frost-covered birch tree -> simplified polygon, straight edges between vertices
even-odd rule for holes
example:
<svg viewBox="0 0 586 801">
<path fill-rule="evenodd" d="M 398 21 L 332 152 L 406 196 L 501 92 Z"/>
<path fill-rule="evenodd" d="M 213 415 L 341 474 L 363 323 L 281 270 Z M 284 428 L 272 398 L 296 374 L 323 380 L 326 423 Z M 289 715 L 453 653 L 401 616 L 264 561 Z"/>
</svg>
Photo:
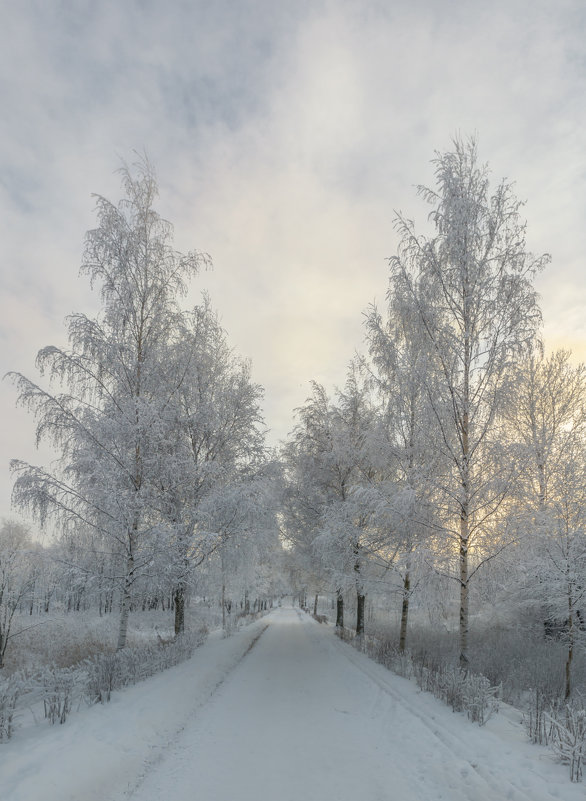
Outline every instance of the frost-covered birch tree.
<svg viewBox="0 0 586 801">
<path fill-rule="evenodd" d="M 371 458 L 375 436 L 375 413 L 352 365 L 344 390 L 337 392 L 335 402 L 330 399 L 322 386 L 314 382 L 312 395 L 298 411 L 299 422 L 293 432 L 287 451 L 289 474 L 295 488 L 289 499 L 291 505 L 289 525 L 302 543 L 302 550 L 313 563 L 313 571 L 328 573 L 337 595 L 337 623 L 343 625 L 343 592 L 353 586 L 356 595 L 357 609 L 356 631 L 359 636 L 364 632 L 367 566 L 373 546 L 369 504 L 363 502 L 356 490 L 374 474 Z"/>
<path fill-rule="evenodd" d="M 202 305 L 183 315 L 177 340 L 169 356 L 177 371 L 173 385 L 177 387 L 170 409 L 173 420 L 167 461 L 160 468 L 161 504 L 160 514 L 164 530 L 164 556 L 173 585 L 176 635 L 183 630 L 185 601 L 191 572 L 210 553 L 223 545 L 230 515 L 221 513 L 228 497 L 233 498 L 236 485 L 241 488 L 243 508 L 249 485 L 245 482 L 258 473 L 265 460 L 264 423 L 260 407 L 262 388 L 251 380 L 249 364 L 235 355 L 228 345 L 226 335 L 206 297 Z M 222 525 L 214 525 L 222 517 Z"/>
<path fill-rule="evenodd" d="M 365 629 L 366 579 L 370 557 L 386 544 L 377 527 L 372 525 L 372 511 L 370 503 L 363 498 L 359 490 L 372 483 L 376 475 L 378 431 L 376 410 L 372 404 L 368 387 L 361 379 L 355 364 L 351 364 L 343 390 L 338 390 L 332 412 L 333 453 L 337 471 L 345 475 L 344 481 L 340 483 L 339 496 L 326 511 L 320 543 L 329 548 L 333 547 L 345 564 L 350 566 L 350 572 L 356 595 L 356 635 L 363 636 Z"/>
<path fill-rule="evenodd" d="M 380 455 L 379 478 L 368 490 L 375 514 L 387 521 L 388 545 L 383 554 L 390 554 L 392 561 L 388 566 L 399 574 L 402 586 L 399 650 L 404 652 L 406 645 L 410 601 L 415 585 L 414 567 L 422 562 L 420 556 L 426 544 L 438 530 L 433 511 L 433 483 L 438 469 L 437 455 L 428 445 L 438 433 L 427 399 L 425 388 L 429 374 L 435 367 L 413 300 L 409 295 L 401 294 L 401 286 L 390 285 L 387 295 L 388 307 L 385 320 L 373 305 L 366 314 L 366 332 L 370 358 L 370 368 L 381 407 L 381 439 L 386 446 Z"/>
<path fill-rule="evenodd" d="M 539 348 L 531 352 L 511 368 L 511 392 L 505 415 L 510 437 L 522 447 L 524 454 L 523 469 L 517 482 L 517 498 L 533 513 L 545 510 L 552 497 L 561 472 L 574 444 L 586 438 L 586 366 L 572 364 L 570 351 L 559 350 L 546 357 Z"/>
<path fill-rule="evenodd" d="M 314 553 L 313 544 L 321 528 L 324 511 L 332 496 L 331 482 L 324 462 L 331 447 L 329 431 L 329 409 L 330 401 L 323 386 L 313 382 L 311 395 L 303 406 L 296 410 L 298 422 L 283 450 L 282 457 L 286 477 L 282 508 L 283 534 L 295 559 L 293 574 L 297 577 L 294 583 L 305 583 L 308 579 L 318 593 L 321 585 L 330 581 L 332 577 L 329 563 Z M 334 580 L 337 603 L 336 625 L 341 628 L 344 624 L 344 605 L 342 587 Z"/>
<path fill-rule="evenodd" d="M 538 604 L 547 631 L 559 630 L 567 645 L 565 672 L 565 697 L 569 697 L 572 690 L 572 666 L 577 642 L 584 641 L 586 592 L 586 369 L 584 365 L 572 365 L 570 352 L 561 350 L 546 357 L 539 350 L 530 353 L 513 368 L 513 385 L 506 417 L 511 436 L 523 453 L 523 468 L 517 481 L 512 512 L 518 528 L 523 567 L 519 577 L 520 591 L 524 598 Z"/>
<path fill-rule="evenodd" d="M 199 524 L 212 534 L 216 543 L 215 549 L 220 571 L 222 619 L 223 631 L 231 630 L 232 613 L 235 609 L 234 593 L 238 593 L 244 604 L 244 610 L 249 611 L 249 597 L 253 591 L 259 602 L 269 589 L 268 575 L 272 558 L 280 551 L 277 515 L 280 502 L 280 466 L 275 462 L 270 462 L 255 469 L 242 470 L 233 476 L 231 483 L 220 485 L 202 500 L 199 511 Z"/>
<path fill-rule="evenodd" d="M 21 625 L 16 632 L 13 625 L 15 615 L 20 606 L 27 601 L 34 589 L 35 582 L 36 552 L 28 529 L 20 523 L 9 520 L 2 520 L 0 524 L 0 671 L 4 666 L 5 655 L 11 640 L 23 631 Z"/>
<path fill-rule="evenodd" d="M 586 444 L 576 440 L 566 452 L 564 461 L 553 484 L 553 490 L 545 511 L 541 515 L 537 546 L 535 553 L 537 557 L 537 585 L 543 592 L 550 623 L 562 622 L 562 636 L 566 644 L 565 681 L 565 699 L 569 698 L 572 692 L 572 669 L 577 647 L 580 643 L 584 646 L 586 626 L 584 618 L 584 606 L 586 602 Z"/>
<path fill-rule="evenodd" d="M 100 292 L 103 310 L 95 319 L 79 313 L 68 317 L 69 349 L 47 346 L 40 351 L 36 361 L 42 375 L 48 376 L 52 385 L 48 390 L 22 375 L 14 374 L 20 403 L 31 409 L 37 417 L 37 440 L 48 438 L 61 454 L 60 465 L 53 470 L 13 461 L 16 478 L 13 496 L 15 505 L 35 515 L 43 524 L 49 515 L 64 527 L 87 525 L 106 536 L 121 558 L 118 578 L 122 599 L 118 649 L 125 646 L 132 587 L 152 561 L 159 498 L 161 461 L 165 458 L 172 419 L 167 413 L 177 390 L 177 370 L 168 361 L 169 342 L 176 333 L 181 316 L 176 299 L 186 291 L 187 282 L 209 258 L 201 253 L 180 254 L 172 247 L 172 226 L 153 209 L 158 189 L 152 167 L 145 158 L 132 169 L 123 166 L 121 173 L 125 197 L 116 205 L 100 195 L 96 198 L 97 227 L 87 233 L 81 271 Z"/>
<path fill-rule="evenodd" d="M 430 446 L 438 448 L 440 459 L 451 467 L 437 487 L 445 530 L 455 551 L 457 569 L 454 576 L 460 585 L 460 663 L 464 668 L 468 665 L 469 587 L 472 574 L 486 554 L 479 552 L 480 539 L 487 543 L 490 524 L 513 482 L 489 454 L 495 442 L 495 424 L 503 402 L 503 388 L 508 365 L 533 343 L 541 318 L 532 279 L 548 260 L 547 256 L 535 257 L 526 249 L 525 225 L 520 216 L 521 205 L 506 180 L 490 190 L 488 168 L 478 162 L 476 142 L 456 140 L 452 151 L 436 155 L 435 162 L 436 189 L 420 187 L 418 192 L 432 207 L 429 218 L 436 232 L 432 238 L 417 234 L 414 223 L 399 214 L 395 222 L 400 241 L 397 255 L 390 260 L 391 281 L 412 298 L 431 353 L 438 367 L 426 379 L 427 397 L 440 434 Z M 470 555 L 475 555 L 476 566 L 470 570 Z"/>
</svg>

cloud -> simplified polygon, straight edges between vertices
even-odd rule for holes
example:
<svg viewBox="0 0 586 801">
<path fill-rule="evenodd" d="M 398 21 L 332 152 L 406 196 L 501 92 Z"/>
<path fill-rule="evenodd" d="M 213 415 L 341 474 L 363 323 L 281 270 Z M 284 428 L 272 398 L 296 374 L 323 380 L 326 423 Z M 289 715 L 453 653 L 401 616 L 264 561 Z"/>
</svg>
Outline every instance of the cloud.
<svg viewBox="0 0 586 801">
<path fill-rule="evenodd" d="M 96 311 L 97 299 L 77 276 L 84 231 L 94 225 L 92 191 L 117 200 L 121 192 L 115 169 L 136 150 L 146 149 L 160 176 L 160 211 L 175 224 L 177 247 L 211 252 L 216 270 L 197 279 L 189 302 L 197 302 L 200 290 L 207 287 L 237 350 L 253 360 L 253 377 L 266 387 L 266 419 L 278 439 L 292 427 L 291 409 L 304 401 L 311 380 L 343 384 L 347 362 L 362 342 L 361 312 L 373 298 L 384 303 L 387 275 L 386 259 L 397 247 L 392 224 L 394 209 L 401 209 L 423 227 L 427 212 L 413 185 L 433 182 L 432 153 L 448 148 L 452 134 L 478 132 L 480 156 L 490 162 L 496 180 L 508 175 L 527 204 L 529 245 L 537 252 L 552 251 L 554 264 L 538 281 L 549 339 L 579 345 L 583 341 L 586 184 L 583 153 L 585 66 L 582 51 L 586 17 L 580 0 L 551 3 L 526 0 L 464 3 L 351 1 L 285 2 L 262 0 L 158 3 L 139 0 L 105 2 L 20 3 L 4 15 L 0 51 L 0 96 L 5 124 L 0 134 L 0 239 L 3 244 L 0 331 L 3 353 L 1 368 L 31 373 L 33 353 L 44 344 L 64 338 L 63 317 L 74 310 Z M 2 388 L 0 406 L 11 435 L 0 442 L 0 461 L 22 454 L 32 438 L 32 427 L 13 415 L 13 394 Z"/>
</svg>

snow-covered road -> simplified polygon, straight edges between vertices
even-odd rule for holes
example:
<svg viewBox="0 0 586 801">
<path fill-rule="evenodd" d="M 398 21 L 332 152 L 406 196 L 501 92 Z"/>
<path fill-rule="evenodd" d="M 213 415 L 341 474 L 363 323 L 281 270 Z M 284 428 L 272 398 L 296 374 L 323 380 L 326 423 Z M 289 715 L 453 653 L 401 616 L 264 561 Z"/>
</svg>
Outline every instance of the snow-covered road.
<svg viewBox="0 0 586 801">
<path fill-rule="evenodd" d="M 584 785 L 570 785 L 566 768 L 556 764 L 544 749 L 527 744 L 518 713 L 508 707 L 481 729 L 336 638 L 331 627 L 321 626 L 297 609 L 281 608 L 226 640 L 213 636 L 188 662 L 116 695 L 109 705 L 79 710 L 64 726 L 23 731 L 0 749 L 0 801 L 370 801 L 584 801 Z"/>
<path fill-rule="evenodd" d="M 563 797 L 563 790 L 572 790 L 564 780 L 562 786 L 544 786 L 547 775 L 531 774 L 531 765 L 537 766 L 540 754 L 523 742 L 520 753 L 489 730 L 482 730 L 450 712 L 435 701 L 334 638 L 331 630 L 320 626 L 298 610 L 282 608 L 268 618 L 268 628 L 199 715 L 190 722 L 165 758 L 152 768 L 131 796 L 136 801 L 158 801 L 171 798 L 175 801 L 327 801 L 435 801 L 442 798 L 446 801 L 535 801 Z"/>
</svg>

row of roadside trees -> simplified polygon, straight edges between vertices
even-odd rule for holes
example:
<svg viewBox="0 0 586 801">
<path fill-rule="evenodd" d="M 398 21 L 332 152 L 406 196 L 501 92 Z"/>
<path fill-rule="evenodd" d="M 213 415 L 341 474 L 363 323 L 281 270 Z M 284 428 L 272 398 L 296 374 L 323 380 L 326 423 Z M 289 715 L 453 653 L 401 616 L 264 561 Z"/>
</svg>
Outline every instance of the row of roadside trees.
<svg viewBox="0 0 586 801">
<path fill-rule="evenodd" d="M 125 647 L 131 606 L 138 593 L 172 597 L 176 635 L 184 630 L 186 601 L 196 568 L 211 558 L 223 566 L 236 558 L 260 563 L 276 544 L 274 488 L 278 473 L 265 448 L 260 387 L 251 380 L 249 364 L 234 354 L 208 298 L 188 312 L 179 305 L 197 271 L 210 266 L 210 258 L 202 252 L 178 253 L 173 247 L 173 227 L 156 212 L 157 183 L 151 166 L 145 158 L 133 167 L 120 170 L 125 196 L 117 206 L 99 195 L 96 200 L 97 227 L 87 233 L 81 272 L 101 295 L 101 311 L 95 318 L 76 313 L 67 318 L 69 348 L 45 347 L 38 354 L 37 365 L 46 382 L 42 385 L 19 373 L 10 374 L 18 390 L 19 403 L 32 411 L 37 420 L 37 441 L 48 440 L 60 457 L 50 469 L 14 460 L 14 504 L 42 524 L 51 523 L 61 539 L 60 557 L 86 587 L 112 587 L 120 610 L 118 648 Z"/>
<path fill-rule="evenodd" d="M 433 574 L 451 577 L 458 589 L 459 647 L 461 668 L 469 665 L 470 591 L 475 578 L 498 559 L 512 604 L 534 604 L 546 627 L 562 629 L 567 643 L 566 696 L 571 693 L 571 666 L 577 643 L 583 639 L 586 578 L 586 375 L 583 365 L 574 366 L 567 351 L 545 356 L 539 337 L 541 315 L 533 280 L 550 258 L 533 256 L 527 248 L 520 204 L 507 181 L 490 188 L 488 167 L 479 163 L 475 141 L 455 140 L 453 150 L 435 157 L 436 188 L 419 187 L 419 193 L 430 206 L 431 234 L 419 234 L 413 222 L 400 214 L 395 218 L 400 247 L 391 261 L 386 310 L 371 307 L 365 314 L 367 355 L 352 362 L 346 386 L 331 399 L 318 383 L 298 414 L 296 427 L 283 453 L 290 482 L 285 507 L 287 533 L 296 552 L 312 564 L 307 581 L 338 596 L 338 624 L 342 624 L 341 596 L 352 586 L 356 594 L 356 631 L 363 634 L 366 587 L 372 591 L 391 578 L 401 602 L 400 650 L 406 646 L 409 606 L 417 582 Z"/>
<path fill-rule="evenodd" d="M 93 318 L 78 313 L 68 318 L 69 348 L 45 347 L 37 362 L 47 386 L 13 373 L 20 401 L 37 416 L 37 440 L 48 439 L 61 457 L 51 470 L 15 461 L 14 503 L 43 524 L 50 520 L 60 535 L 60 559 L 85 593 L 91 586 L 99 602 L 120 607 L 118 648 L 125 647 L 131 604 L 171 598 L 177 635 L 185 627 L 185 605 L 196 575 L 213 575 L 224 616 L 232 607 L 233 576 L 246 574 L 239 601 L 246 607 L 255 571 L 264 573 L 267 587 L 282 575 L 284 556 L 294 560 L 306 586 L 331 592 L 337 600 L 336 620 L 341 627 L 350 587 L 356 599 L 356 633 L 364 634 L 367 596 L 391 583 L 400 600 L 399 650 L 406 649 L 411 604 L 418 587 L 438 576 L 451 578 L 457 590 L 460 665 L 467 670 L 470 658 L 470 595 L 476 579 L 498 564 L 512 603 L 534 605 L 547 628 L 562 630 L 567 643 L 566 695 L 570 694 L 572 661 L 583 631 L 586 584 L 586 373 L 564 350 L 546 357 L 539 338 L 541 315 L 533 281 L 549 257 L 534 257 L 527 248 L 520 204 L 506 180 L 491 189 L 488 168 L 478 161 L 475 141 L 455 140 L 453 150 L 436 155 L 436 188 L 418 190 L 430 207 L 430 232 L 423 236 L 403 214 L 396 217 L 398 252 L 391 260 L 386 308 L 369 307 L 365 316 L 366 354 L 352 361 L 346 385 L 332 397 L 316 382 L 278 461 L 265 450 L 260 387 L 252 382 L 249 365 L 234 355 L 208 299 L 188 312 L 179 306 L 190 279 L 210 262 L 200 251 L 181 255 L 172 248 L 172 227 L 153 210 L 158 188 L 148 160 L 121 172 L 126 197 L 117 205 L 97 197 L 97 227 L 88 233 L 81 271 L 101 294 L 101 313 Z"/>
</svg>

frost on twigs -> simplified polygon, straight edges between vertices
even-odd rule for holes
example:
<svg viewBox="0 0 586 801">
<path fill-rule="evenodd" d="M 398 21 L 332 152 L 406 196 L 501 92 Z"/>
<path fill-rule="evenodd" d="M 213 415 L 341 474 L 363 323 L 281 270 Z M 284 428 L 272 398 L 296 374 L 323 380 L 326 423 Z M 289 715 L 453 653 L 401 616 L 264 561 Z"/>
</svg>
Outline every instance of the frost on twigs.
<svg viewBox="0 0 586 801">
<path fill-rule="evenodd" d="M 532 704 L 525 717 L 525 724 L 528 735 L 533 743 L 548 746 L 556 755 L 562 763 L 569 766 L 571 782 L 579 782 L 582 778 L 584 761 L 586 757 L 586 710 L 581 702 L 575 701 L 564 704 L 548 697 L 542 692 L 536 690 L 533 695 Z"/>
<path fill-rule="evenodd" d="M 64 724 L 71 710 L 76 686 L 80 679 L 79 671 L 73 668 L 47 668 L 42 675 L 44 714 L 51 724 L 59 723 Z"/>
<path fill-rule="evenodd" d="M 359 649 L 378 662 L 399 675 L 408 678 L 414 678 L 420 689 L 429 692 L 457 712 L 464 712 L 469 719 L 480 726 L 484 725 L 491 716 L 498 711 L 502 690 L 501 685 L 493 686 L 485 676 L 434 661 L 426 663 L 425 657 L 415 658 L 407 652 L 398 650 L 388 639 L 369 635 L 353 639 L 348 629 L 337 632 L 341 639 L 353 642 Z"/>
<path fill-rule="evenodd" d="M 559 717 L 552 719 L 552 732 L 551 747 L 563 763 L 569 765 L 571 781 L 577 782 L 581 781 L 583 770 L 583 763 L 586 756 L 586 710 L 571 704 L 567 704 Z"/>
<path fill-rule="evenodd" d="M 0 742 L 5 742 L 11 738 L 14 730 L 14 719 L 18 700 L 26 685 L 24 678 L 19 674 L 14 674 L 6 678 L 0 678 Z"/>
<path fill-rule="evenodd" d="M 178 664 L 191 656 L 195 648 L 202 644 L 206 635 L 204 630 L 190 634 L 185 633 L 168 643 L 136 647 L 113 653 L 105 653 L 99 654 L 85 661 L 84 668 L 86 675 L 86 688 L 87 698 L 90 703 L 104 703 L 110 701 L 112 691 L 137 683 L 167 668 Z"/>
<path fill-rule="evenodd" d="M 186 633 L 166 644 L 151 644 L 138 647 L 129 647 L 124 651 L 113 653 L 101 653 L 68 668 L 47 667 L 35 674 L 28 676 L 18 672 L 0 680 L 0 743 L 11 739 L 15 729 L 15 720 L 17 712 L 37 703 L 42 703 L 45 718 L 52 724 L 65 723 L 70 713 L 82 703 L 104 703 L 110 701 L 112 692 L 143 680 L 189 658 L 193 652 L 205 639 L 206 630 Z"/>
</svg>

